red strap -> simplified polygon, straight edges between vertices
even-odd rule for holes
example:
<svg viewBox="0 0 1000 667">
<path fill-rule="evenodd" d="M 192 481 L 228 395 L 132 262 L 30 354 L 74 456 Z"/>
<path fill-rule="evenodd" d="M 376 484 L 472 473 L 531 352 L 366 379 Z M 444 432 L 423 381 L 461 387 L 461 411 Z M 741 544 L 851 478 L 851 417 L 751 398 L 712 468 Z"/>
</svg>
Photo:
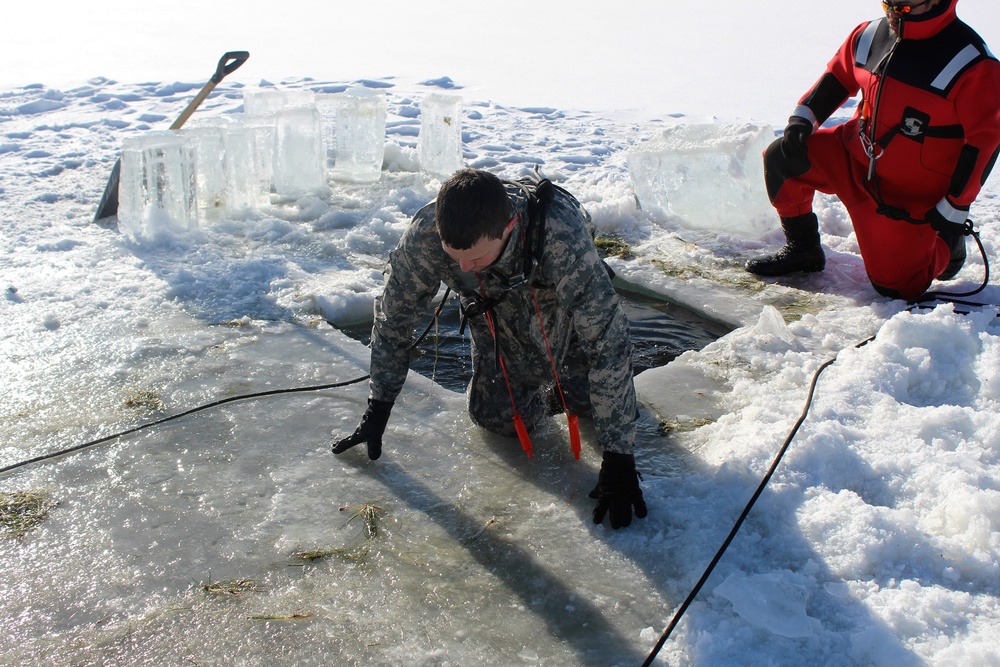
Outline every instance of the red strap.
<svg viewBox="0 0 1000 667">
<path fill-rule="evenodd" d="M 533 447 L 525 425 L 517 407 L 506 371 L 503 359 L 498 348 L 497 352 L 499 364 L 502 372 L 514 413 L 513 420 L 516 432 L 520 441 L 522 448 L 526 453 L 529 458 L 533 458 Z M 495 340 L 497 335 L 492 320 L 491 313 L 484 313 L 489 329 Z M 477 273 L 477 278 L 479 281 L 481 293 L 484 299 L 486 298 L 481 279 Z"/>
<path fill-rule="evenodd" d="M 579 428 L 577 416 L 570 413 L 567 406 L 559 378 L 551 347 L 548 341 L 536 292 L 532 285 L 531 289 L 535 307 L 550 363 L 559 397 L 567 417 L 571 448 L 576 460 L 580 460 L 581 449 Z"/>
<path fill-rule="evenodd" d="M 533 453 L 532 444 L 525 425 L 520 415 L 516 411 L 513 420 L 517 434 L 523 449 L 527 455 L 528 459 L 533 458 Z"/>
<path fill-rule="evenodd" d="M 580 460 L 581 454 L 581 442 L 578 421 L 578 417 L 566 411 L 567 416 L 571 447 L 571 450 L 576 460 Z"/>
</svg>

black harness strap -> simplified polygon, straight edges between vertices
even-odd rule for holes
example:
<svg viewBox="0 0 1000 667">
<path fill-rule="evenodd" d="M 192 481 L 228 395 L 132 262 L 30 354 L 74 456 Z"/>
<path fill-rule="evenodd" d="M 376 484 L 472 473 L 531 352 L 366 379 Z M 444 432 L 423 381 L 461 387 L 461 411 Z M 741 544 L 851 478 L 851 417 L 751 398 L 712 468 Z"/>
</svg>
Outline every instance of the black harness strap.
<svg viewBox="0 0 1000 667">
<path fill-rule="evenodd" d="M 964 137 L 964 128 L 960 125 L 926 126 L 919 129 L 918 133 L 914 133 L 911 128 L 906 125 L 906 118 L 889 130 L 880 138 L 875 143 L 885 149 L 894 137 L 901 134 L 904 136 L 917 139 L 918 141 L 922 141 L 924 137 L 935 138 L 960 139 Z"/>
<path fill-rule="evenodd" d="M 550 180 L 542 176 L 536 167 L 532 174 L 516 182 L 527 200 L 528 218 L 527 229 L 524 234 L 524 241 L 523 276 L 532 283 L 535 269 L 541 261 L 548 206 L 554 197 L 555 187 Z"/>
</svg>

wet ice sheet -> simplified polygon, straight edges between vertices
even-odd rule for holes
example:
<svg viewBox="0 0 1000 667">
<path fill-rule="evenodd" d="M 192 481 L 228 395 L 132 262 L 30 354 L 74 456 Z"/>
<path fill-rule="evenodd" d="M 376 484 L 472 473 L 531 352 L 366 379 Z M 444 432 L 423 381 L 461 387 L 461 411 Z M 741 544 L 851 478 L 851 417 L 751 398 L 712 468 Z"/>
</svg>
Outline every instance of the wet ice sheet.
<svg viewBox="0 0 1000 667">
<path fill-rule="evenodd" d="M 464 398 L 417 376 L 411 379 L 386 434 L 386 455 L 374 464 L 358 448 L 337 458 L 328 452 L 330 430 L 348 430 L 363 408 L 367 385 L 235 403 L 151 429 L 116 443 L 24 471 L 16 482 L 44 489 L 60 506 L 30 538 L 4 549 L 2 587 L 17 599 L 0 655 L 13 662 L 40 654 L 56 664 L 113 658 L 150 661 L 213 660 L 220 655 L 238 656 L 242 664 L 329 664 L 332 655 L 344 664 L 410 664 L 416 654 L 475 664 L 612 664 L 640 660 L 636 632 L 666 613 L 664 563 L 600 536 L 606 529 L 590 525 L 588 492 L 595 481 L 599 455 L 592 446 L 574 463 L 563 426 L 552 420 L 536 440 L 537 459 L 528 461 L 514 441 L 485 435 L 465 417 Z M 284 385 L 306 365 L 336 361 L 341 375 L 363 374 L 364 348 L 333 331 L 283 331 L 278 335 L 249 331 L 232 341 L 228 369 L 251 363 L 260 369 L 255 380 L 265 386 Z M 253 581 L 256 591 L 211 596 L 203 587 L 210 583 L 245 579 Z M 369 537 L 354 512 L 368 502 L 381 508 L 378 535 Z M 314 562 L 295 558 L 300 551 L 334 552 Z M 232 393 L 231 378 L 217 379 L 216 391 Z M 647 529 L 658 535 L 655 510 Z"/>
</svg>

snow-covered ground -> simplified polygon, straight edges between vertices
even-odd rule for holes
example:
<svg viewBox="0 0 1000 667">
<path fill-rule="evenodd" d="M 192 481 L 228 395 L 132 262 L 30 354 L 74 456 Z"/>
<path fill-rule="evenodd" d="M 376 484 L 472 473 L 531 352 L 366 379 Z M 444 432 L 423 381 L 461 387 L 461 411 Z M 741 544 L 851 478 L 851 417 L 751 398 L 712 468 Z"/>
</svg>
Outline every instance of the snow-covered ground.
<svg viewBox="0 0 1000 667">
<path fill-rule="evenodd" d="M 781 241 L 778 230 L 761 239 L 694 230 L 637 208 L 625 155 L 662 129 L 680 124 L 753 120 L 777 127 L 852 26 L 879 13 L 879 3 L 857 0 L 807 9 L 791 0 L 755 5 L 724 0 L 710 5 L 665 2 L 616 12 L 597 2 L 514 4 L 502 15 L 434 16 L 392 1 L 367 33 L 327 19 L 274 25 L 262 7 L 222 19 L 193 9 L 159 17 L 157 33 L 139 31 L 125 6 L 95 19 L 68 5 L 51 18 L 28 5 L 14 10 L 14 38 L 0 47 L 5 66 L 0 94 L 0 302 L 3 392 L 0 396 L 0 468 L 229 396 L 352 380 L 367 373 L 367 350 L 332 327 L 368 318 L 385 259 L 414 212 L 435 195 L 415 161 L 420 102 L 449 75 L 464 99 L 465 162 L 512 178 L 534 164 L 582 198 L 601 232 L 625 239 L 634 257 L 609 259 L 623 284 L 667 296 L 737 328 L 714 344 L 636 377 L 643 408 L 637 454 L 651 515 L 620 532 L 592 525 L 588 497 L 601 459 L 591 437 L 575 463 L 560 420 L 546 423 L 529 462 L 515 443 L 483 434 L 465 417 L 464 397 L 412 373 L 390 422 L 383 459 L 329 454 L 330 434 L 352 430 L 367 398 L 365 384 L 228 404 L 60 459 L 0 475 L 0 492 L 41 491 L 57 504 L 41 525 L 20 539 L 0 537 L 0 661 L 5 664 L 220 665 L 639 665 L 729 531 L 803 407 L 812 374 L 828 359 L 811 411 L 773 480 L 702 592 L 656 660 L 673 665 L 995 665 L 1000 659 L 1000 378 L 1000 335 L 994 307 L 912 309 L 871 292 L 844 209 L 832 197 L 816 199 L 829 265 L 823 274 L 762 282 L 741 271 L 744 259 Z M 204 236 L 137 248 L 91 219 L 123 137 L 168 126 L 211 73 L 222 50 L 248 48 L 252 59 L 218 87 L 197 116 L 237 112 L 245 91 L 270 87 L 332 90 L 359 79 L 389 83 L 388 169 L 374 186 L 334 184 L 331 195 L 281 202 L 204 229 Z M 994 258 L 1000 232 L 1000 176 L 992 175 L 972 213 Z M 963 0 L 958 11 L 998 48 L 1000 15 L 987 0 Z M 982 281 L 983 261 L 974 250 L 952 289 L 967 291 Z M 205 586 L 237 579 L 253 590 L 217 594 Z M 381 52 L 355 59 L 377 26 Z M 366 534 L 365 506 L 381 521 L 376 536 Z M 992 284 L 976 300 L 998 305 L 1000 290 Z M 304 561 L 302 551 L 325 551 L 325 558 Z M 305 10 L 293 3 L 285 15 L 301 19 Z M 37 50 L 46 37 L 64 48 Z"/>
</svg>

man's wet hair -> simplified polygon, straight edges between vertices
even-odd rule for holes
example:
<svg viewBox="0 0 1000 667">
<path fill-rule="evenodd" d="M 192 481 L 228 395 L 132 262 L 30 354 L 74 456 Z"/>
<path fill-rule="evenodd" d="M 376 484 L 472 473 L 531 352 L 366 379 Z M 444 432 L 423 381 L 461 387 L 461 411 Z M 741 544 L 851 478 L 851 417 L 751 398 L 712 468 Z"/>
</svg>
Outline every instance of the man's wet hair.
<svg viewBox="0 0 1000 667">
<path fill-rule="evenodd" d="M 442 241 L 448 246 L 457 250 L 469 249 L 482 239 L 500 239 L 512 215 L 512 210 L 505 186 L 497 176 L 485 171 L 468 168 L 454 173 L 441 187 L 436 202 L 435 222 Z"/>
</svg>

